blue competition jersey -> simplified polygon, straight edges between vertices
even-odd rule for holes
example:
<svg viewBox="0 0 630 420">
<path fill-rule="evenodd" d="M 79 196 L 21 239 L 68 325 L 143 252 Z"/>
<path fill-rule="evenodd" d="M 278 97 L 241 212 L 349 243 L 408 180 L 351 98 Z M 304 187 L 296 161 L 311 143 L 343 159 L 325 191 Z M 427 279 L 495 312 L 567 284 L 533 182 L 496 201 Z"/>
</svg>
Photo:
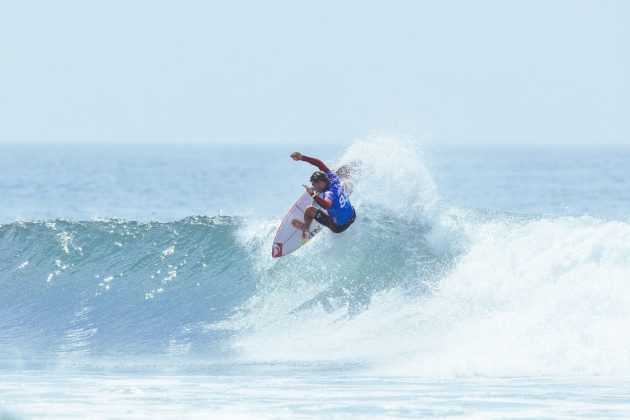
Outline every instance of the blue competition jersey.
<svg viewBox="0 0 630 420">
<path fill-rule="evenodd" d="M 331 208 L 327 209 L 326 210 L 335 225 L 340 226 L 344 224 L 350 220 L 353 214 L 353 209 L 351 204 L 343 187 L 340 182 L 339 178 L 332 172 L 326 172 L 331 182 L 329 187 L 325 192 L 320 194 L 323 198 L 331 200 L 332 204 Z"/>
</svg>

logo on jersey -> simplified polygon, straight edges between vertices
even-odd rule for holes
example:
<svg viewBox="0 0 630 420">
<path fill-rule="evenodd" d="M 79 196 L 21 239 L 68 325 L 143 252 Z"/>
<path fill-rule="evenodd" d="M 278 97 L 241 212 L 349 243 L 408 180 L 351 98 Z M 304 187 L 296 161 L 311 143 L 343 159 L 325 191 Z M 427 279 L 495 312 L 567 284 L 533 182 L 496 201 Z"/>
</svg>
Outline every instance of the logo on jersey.
<svg viewBox="0 0 630 420">
<path fill-rule="evenodd" d="M 281 243 L 275 243 L 273 244 L 272 257 L 278 257 L 282 256 L 282 248 L 283 244 Z"/>
<path fill-rule="evenodd" d="M 339 195 L 339 199 L 340 207 L 343 208 L 346 206 L 348 200 L 345 194 L 344 193 L 340 193 Z"/>
</svg>

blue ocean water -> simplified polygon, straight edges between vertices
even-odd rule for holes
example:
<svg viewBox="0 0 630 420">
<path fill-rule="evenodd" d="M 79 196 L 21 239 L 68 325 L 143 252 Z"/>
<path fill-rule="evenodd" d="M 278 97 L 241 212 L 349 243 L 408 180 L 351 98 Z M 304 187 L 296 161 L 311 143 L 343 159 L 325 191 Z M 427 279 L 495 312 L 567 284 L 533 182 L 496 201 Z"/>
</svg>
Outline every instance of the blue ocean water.
<svg viewBox="0 0 630 420">
<path fill-rule="evenodd" d="M 353 416 L 519 418 L 623 417 L 630 412 L 630 297 L 629 148 L 438 147 L 393 137 L 380 137 L 354 141 L 350 146 L 302 147 L 300 151 L 335 165 L 361 159 L 364 167 L 351 198 L 359 218 L 345 234 L 323 233 L 298 252 L 277 260 L 271 258 L 271 242 L 277 225 L 315 168 L 290 159 L 288 146 L 113 145 L 0 145 L 0 387 L 0 418 L 78 417 L 82 418 L 207 417 L 349 417 Z"/>
</svg>

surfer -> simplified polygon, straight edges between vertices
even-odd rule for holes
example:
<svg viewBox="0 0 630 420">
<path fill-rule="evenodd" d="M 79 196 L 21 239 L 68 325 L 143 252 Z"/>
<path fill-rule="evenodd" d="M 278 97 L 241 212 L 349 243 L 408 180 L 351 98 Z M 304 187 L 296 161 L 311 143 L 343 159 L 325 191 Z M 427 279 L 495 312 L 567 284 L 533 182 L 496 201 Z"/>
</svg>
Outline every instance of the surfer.
<svg viewBox="0 0 630 420">
<path fill-rule="evenodd" d="M 335 233 L 340 233 L 344 231 L 355 221 L 356 213 L 348 198 L 348 197 L 336 174 L 331 170 L 321 160 L 314 158 L 305 156 L 298 152 L 295 152 L 290 155 L 293 160 L 298 161 L 304 161 L 318 167 L 319 171 L 314 172 L 310 178 L 312 186 L 303 185 L 307 192 L 322 209 L 310 205 L 304 212 L 304 222 L 294 219 L 291 222 L 294 227 L 302 230 L 303 238 L 309 230 L 312 220 L 315 220 Z"/>
</svg>

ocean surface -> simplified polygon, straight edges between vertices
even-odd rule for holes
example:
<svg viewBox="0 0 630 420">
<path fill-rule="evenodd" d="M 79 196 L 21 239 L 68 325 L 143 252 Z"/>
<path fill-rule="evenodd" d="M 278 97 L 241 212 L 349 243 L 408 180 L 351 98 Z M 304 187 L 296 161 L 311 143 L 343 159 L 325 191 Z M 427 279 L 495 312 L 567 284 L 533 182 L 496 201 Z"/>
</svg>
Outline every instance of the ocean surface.
<svg viewBox="0 0 630 420">
<path fill-rule="evenodd" d="M 347 418 L 354 417 L 541 418 L 630 417 L 630 147 L 440 147 L 391 136 L 356 140 L 347 146 L 302 146 L 296 151 L 325 160 L 331 166 L 361 160 L 363 169 L 350 199 L 357 210 L 357 222 L 343 234 L 320 233 L 305 247 L 281 259 L 271 259 L 271 243 L 278 224 L 315 168 L 289 159 L 289 146 L 113 145 L 0 145 L 0 418 Z"/>
</svg>

